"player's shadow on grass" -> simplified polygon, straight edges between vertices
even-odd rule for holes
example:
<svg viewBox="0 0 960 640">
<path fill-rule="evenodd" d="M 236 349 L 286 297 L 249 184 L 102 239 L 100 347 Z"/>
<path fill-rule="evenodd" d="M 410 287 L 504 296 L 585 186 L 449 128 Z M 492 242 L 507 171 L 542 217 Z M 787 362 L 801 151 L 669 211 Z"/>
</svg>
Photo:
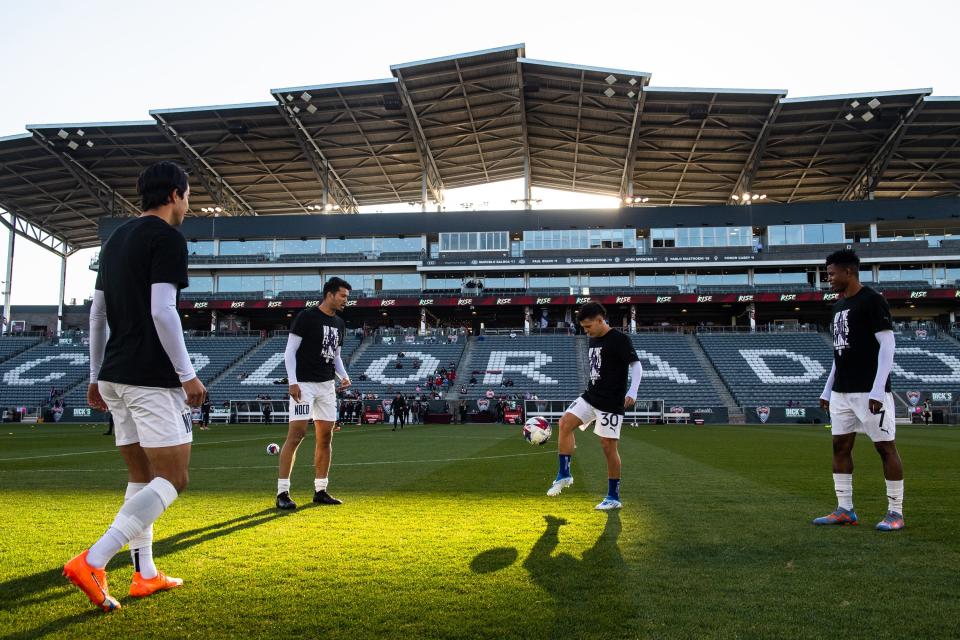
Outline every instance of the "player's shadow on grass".
<svg viewBox="0 0 960 640">
<path fill-rule="evenodd" d="M 72 594 L 77 595 L 78 605 L 85 607 L 90 606 L 76 588 L 69 584 L 62 575 L 62 567 L 51 569 L 0 583 L 0 609 L 8 610 L 58 599 Z M 155 541 L 154 550 L 158 563 L 162 563 L 163 556 L 246 529 L 264 524 L 276 518 L 285 516 L 288 512 L 280 512 L 272 507 L 255 513 L 241 516 L 225 521 L 186 531 Z M 97 610 L 87 608 L 82 613 L 52 621 L 30 631 L 3 637 L 5 638 L 34 637 L 55 631 L 92 616 L 102 615 Z M 110 563 L 110 570 L 131 566 L 130 554 L 123 550 Z M 117 584 L 110 590 L 124 604 L 129 601 L 130 597 L 121 597 L 126 591 L 126 584 Z"/>
<path fill-rule="evenodd" d="M 576 637 L 582 632 L 593 633 L 609 627 L 611 619 L 621 621 L 631 617 L 628 570 L 618 544 L 622 528 L 619 511 L 608 512 L 605 528 L 592 547 L 583 553 L 582 560 L 566 553 L 553 555 L 559 543 L 559 530 L 568 521 L 552 516 L 545 516 L 546 528 L 523 563 L 533 582 L 553 598 L 555 611 L 554 632 L 546 637 Z M 513 564 L 518 555 L 516 549 L 499 548 L 478 554 L 471 563 L 471 569 L 476 573 L 489 573 Z"/>
</svg>

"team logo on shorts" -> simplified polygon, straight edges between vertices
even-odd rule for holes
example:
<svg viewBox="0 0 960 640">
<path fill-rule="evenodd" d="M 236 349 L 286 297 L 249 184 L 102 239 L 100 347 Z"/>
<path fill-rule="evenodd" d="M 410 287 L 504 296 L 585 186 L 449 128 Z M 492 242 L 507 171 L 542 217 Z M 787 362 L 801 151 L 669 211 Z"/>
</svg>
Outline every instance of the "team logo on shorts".
<svg viewBox="0 0 960 640">
<path fill-rule="evenodd" d="M 294 416 L 308 416 L 310 412 L 310 404 L 296 404 L 294 407 Z"/>
<path fill-rule="evenodd" d="M 905 394 L 908 400 L 912 406 L 916 406 L 920 400 L 921 394 L 919 391 L 909 391 Z"/>
<path fill-rule="evenodd" d="M 765 424 L 768 420 L 770 415 L 770 408 L 767 406 L 761 406 L 756 408 L 756 413 L 759 418 L 761 422 Z"/>
<path fill-rule="evenodd" d="M 478 409 L 482 412 L 486 412 L 490 405 L 490 401 L 487 399 L 477 399 L 477 405 Z"/>
</svg>

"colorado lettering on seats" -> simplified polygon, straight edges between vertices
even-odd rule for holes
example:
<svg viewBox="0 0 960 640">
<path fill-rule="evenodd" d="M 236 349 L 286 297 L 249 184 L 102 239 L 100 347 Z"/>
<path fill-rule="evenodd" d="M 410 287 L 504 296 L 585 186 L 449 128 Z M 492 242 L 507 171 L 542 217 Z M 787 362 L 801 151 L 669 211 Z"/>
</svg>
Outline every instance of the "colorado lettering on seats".
<svg viewBox="0 0 960 640">
<path fill-rule="evenodd" d="M 269 301 L 267 307 L 270 308 L 274 308 L 281 307 L 282 305 L 282 301 Z"/>
<path fill-rule="evenodd" d="M 545 304 L 549 304 L 551 302 L 551 298 L 547 297 L 538 297 L 537 300 L 536 304 L 541 305 Z M 960 294 L 960 290 L 958 290 L 958 294 Z"/>
<path fill-rule="evenodd" d="M 420 299 L 419 302 L 419 306 L 429 306 L 434 304 L 434 299 Z"/>
<path fill-rule="evenodd" d="M 672 301 L 672 296 L 657 296 L 656 302 L 659 303 L 668 303 Z"/>
<path fill-rule="evenodd" d="M 496 302 L 496 305 L 508 305 L 512 302 L 512 298 L 498 298 Z"/>
<path fill-rule="evenodd" d="M 751 302 L 755 299 L 753 295 L 741 295 L 739 296 L 738 297 L 738 302 Z"/>
<path fill-rule="evenodd" d="M 462 298 L 457 301 L 458 306 L 468 306 L 473 304 L 473 299 L 471 298 Z"/>
<path fill-rule="evenodd" d="M 207 302 L 197 302 L 193 303 L 193 308 L 196 309 L 200 309 L 207 308 L 209 303 Z"/>
<path fill-rule="evenodd" d="M 795 295 L 797 294 L 783 294 L 779 297 L 781 302 L 788 301 L 795 301 L 797 296 Z"/>
<path fill-rule="evenodd" d="M 245 306 L 245 301 L 242 301 L 238 302 L 231 302 L 231 308 L 244 308 Z"/>
<path fill-rule="evenodd" d="M 910 296 L 911 299 L 924 298 L 928 297 L 927 296 L 927 291 L 911 291 Z"/>
<path fill-rule="evenodd" d="M 698 296 L 697 301 L 698 303 L 705 302 L 711 302 L 714 296 L 710 295 L 705 295 L 703 296 Z"/>
<path fill-rule="evenodd" d="M 616 298 L 616 302 L 617 304 L 624 303 L 630 303 L 632 298 L 631 296 L 621 296 L 623 297 L 618 297 Z"/>
</svg>

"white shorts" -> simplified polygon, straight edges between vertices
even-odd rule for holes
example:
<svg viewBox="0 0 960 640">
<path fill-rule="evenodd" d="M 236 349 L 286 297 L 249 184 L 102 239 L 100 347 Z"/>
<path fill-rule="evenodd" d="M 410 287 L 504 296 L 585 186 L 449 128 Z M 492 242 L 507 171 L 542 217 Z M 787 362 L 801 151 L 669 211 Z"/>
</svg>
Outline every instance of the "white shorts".
<svg viewBox="0 0 960 640">
<path fill-rule="evenodd" d="M 598 410 L 583 398 L 579 396 L 565 411 L 574 415 L 582 421 L 580 430 L 586 430 L 591 422 L 595 422 L 594 432 L 599 436 L 605 438 L 620 439 L 620 431 L 625 417 L 621 414 Z"/>
<path fill-rule="evenodd" d="M 192 443 L 192 413 L 186 402 L 186 394 L 182 388 L 143 387 L 104 381 L 99 381 L 98 386 L 102 398 L 113 415 L 116 445 L 123 446 L 139 443 L 142 448 L 153 448 L 173 446 Z"/>
<path fill-rule="evenodd" d="M 877 414 L 871 413 L 869 409 L 869 393 L 865 392 L 857 393 L 841 393 L 833 392 L 830 399 L 830 414 L 832 426 L 832 435 L 837 436 L 855 433 L 865 433 L 874 442 L 891 441 L 895 440 L 895 403 L 892 393 L 887 393 L 883 405 L 883 410 Z"/>
<path fill-rule="evenodd" d="M 335 380 L 323 382 L 299 382 L 301 397 L 299 404 L 291 396 L 289 404 L 289 421 L 318 420 L 322 421 L 335 422 L 337 418 L 337 406 L 335 386 Z"/>
</svg>

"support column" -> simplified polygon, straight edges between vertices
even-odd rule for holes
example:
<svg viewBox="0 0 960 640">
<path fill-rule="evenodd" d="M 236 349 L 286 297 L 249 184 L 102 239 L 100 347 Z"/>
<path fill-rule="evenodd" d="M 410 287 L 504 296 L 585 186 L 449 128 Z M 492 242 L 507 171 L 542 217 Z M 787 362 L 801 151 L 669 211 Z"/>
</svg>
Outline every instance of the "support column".
<svg viewBox="0 0 960 640">
<path fill-rule="evenodd" d="M 329 197 L 329 165 L 325 163 L 323 167 L 322 178 L 322 205 L 324 213 L 328 211 Z"/>
<path fill-rule="evenodd" d="M 532 310 L 530 306 L 524 306 L 524 335 L 530 335 L 532 327 Z"/>
<path fill-rule="evenodd" d="M 61 265 L 59 287 L 58 306 L 57 329 L 58 334 L 62 331 L 63 327 L 65 287 L 66 280 L 67 260 L 66 254 L 61 257 Z"/>
<path fill-rule="evenodd" d="M 212 309 L 211 312 L 211 317 L 210 332 L 214 334 L 217 330 L 218 317 L 218 313 L 216 309 Z"/>
<path fill-rule="evenodd" d="M 876 241 L 878 237 L 877 227 L 877 223 L 870 223 L 869 233 L 869 237 L 871 242 Z"/>
<path fill-rule="evenodd" d="M 4 307 L 3 311 L 4 327 L 0 328 L 5 333 L 10 333 L 11 323 L 11 300 L 12 286 L 13 264 L 16 234 L 14 230 L 16 227 L 16 217 L 12 215 L 11 219 L 12 225 L 9 231 L 6 271 L 6 279 L 4 289 Z"/>
<path fill-rule="evenodd" d="M 756 332 L 756 317 L 755 306 L 752 302 L 748 307 L 749 320 L 750 324 L 750 328 L 751 332 Z"/>
<path fill-rule="evenodd" d="M 529 158 L 525 158 L 524 165 L 524 195 L 523 197 L 525 210 L 532 210 L 532 189 L 531 170 L 529 162 Z"/>
<path fill-rule="evenodd" d="M 636 312 L 636 305 L 630 305 L 630 333 L 636 333 L 637 329 Z"/>
<path fill-rule="evenodd" d="M 421 184 L 421 212 L 427 212 L 428 208 L 428 186 L 427 175 L 425 171 L 422 175 Z"/>
<path fill-rule="evenodd" d="M 951 325 L 955 324 L 956 323 L 956 319 L 955 312 L 950 310 L 949 315 L 949 321 Z"/>
<path fill-rule="evenodd" d="M 427 312 L 426 307 L 420 307 L 420 327 L 419 332 L 421 336 L 426 335 L 427 331 Z"/>
</svg>

